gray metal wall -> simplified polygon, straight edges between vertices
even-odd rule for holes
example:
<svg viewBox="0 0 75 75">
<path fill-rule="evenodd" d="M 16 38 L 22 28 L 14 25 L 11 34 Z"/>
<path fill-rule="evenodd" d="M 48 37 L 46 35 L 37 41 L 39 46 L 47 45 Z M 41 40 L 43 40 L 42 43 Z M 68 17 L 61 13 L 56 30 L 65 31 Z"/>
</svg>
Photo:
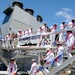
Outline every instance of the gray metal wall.
<svg viewBox="0 0 75 75">
<path fill-rule="evenodd" d="M 13 32 L 17 33 L 18 29 L 21 29 L 23 31 L 26 30 L 27 28 L 31 28 L 32 27 L 33 28 L 33 32 L 36 32 L 38 28 L 43 25 L 41 22 L 37 21 L 37 19 L 34 16 L 31 15 L 24 10 L 18 7 L 18 6 L 14 6 L 13 11 L 9 20 L 8 23 L 5 23 L 4 25 L 1 26 L 2 34 L 3 37 L 7 35 L 8 32 L 11 32 L 12 33 Z M 11 28 L 11 31 L 9 30 L 9 28 Z M 8 28 L 8 29 L 7 28 Z M 6 29 L 7 29 L 7 30 Z M 6 31 L 5 31 L 6 30 Z M 4 33 L 5 32 L 5 33 Z"/>
</svg>

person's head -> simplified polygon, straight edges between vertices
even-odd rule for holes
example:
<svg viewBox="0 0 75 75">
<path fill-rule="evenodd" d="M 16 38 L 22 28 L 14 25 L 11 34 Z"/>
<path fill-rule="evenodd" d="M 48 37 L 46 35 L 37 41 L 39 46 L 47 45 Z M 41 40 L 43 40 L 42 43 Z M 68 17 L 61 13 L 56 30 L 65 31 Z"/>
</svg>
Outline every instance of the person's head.
<svg viewBox="0 0 75 75">
<path fill-rule="evenodd" d="M 61 43 L 57 43 L 57 46 L 62 46 L 62 44 Z"/>
<path fill-rule="evenodd" d="M 39 27 L 39 29 L 42 29 L 42 27 Z"/>
<path fill-rule="evenodd" d="M 74 23 L 75 21 L 75 19 L 73 17 L 71 21 Z"/>
<path fill-rule="evenodd" d="M 65 23 L 63 20 L 62 24 L 64 25 Z"/>
<path fill-rule="evenodd" d="M 32 63 L 35 62 L 37 61 L 34 59 L 32 59 Z"/>
<path fill-rule="evenodd" d="M 42 27 L 39 27 L 39 29 L 42 33 Z"/>
<path fill-rule="evenodd" d="M 15 35 L 13 32 L 12 35 Z"/>
<path fill-rule="evenodd" d="M 52 51 L 49 49 L 51 48 L 48 48 L 46 49 L 47 53 Z"/>
<path fill-rule="evenodd" d="M 44 26 L 47 26 L 47 23 L 45 21 Z"/>
<path fill-rule="evenodd" d="M 54 24 L 53 27 L 55 30 L 57 28 L 57 24 Z"/>
<path fill-rule="evenodd" d="M 63 24 L 63 28 L 67 27 L 66 26 L 64 21 L 61 23 Z"/>
<path fill-rule="evenodd" d="M 57 26 L 56 22 L 53 26 L 57 27 L 55 26 Z"/>
<path fill-rule="evenodd" d="M 18 29 L 18 32 L 21 32 L 21 29 Z"/>
<path fill-rule="evenodd" d="M 10 33 L 7 34 L 10 35 Z"/>
<path fill-rule="evenodd" d="M 33 29 L 31 28 L 30 28 L 31 30 Z"/>
<path fill-rule="evenodd" d="M 14 64 L 15 60 L 15 58 L 11 58 L 11 63 Z"/>
<path fill-rule="evenodd" d="M 68 31 L 67 29 L 67 34 L 73 33 L 71 32 L 73 31 L 69 29 Z"/>
</svg>

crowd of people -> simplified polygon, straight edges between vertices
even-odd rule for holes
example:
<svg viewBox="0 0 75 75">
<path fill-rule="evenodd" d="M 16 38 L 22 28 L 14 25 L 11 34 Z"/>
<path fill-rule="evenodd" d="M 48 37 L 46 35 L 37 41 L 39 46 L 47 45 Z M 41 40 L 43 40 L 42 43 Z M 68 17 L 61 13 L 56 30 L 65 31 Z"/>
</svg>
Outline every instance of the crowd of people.
<svg viewBox="0 0 75 75">
<path fill-rule="evenodd" d="M 67 24 L 63 21 L 60 25 L 59 27 L 57 24 L 55 24 L 49 28 L 45 22 L 44 26 L 40 27 L 38 30 L 37 34 L 41 34 L 45 35 L 46 37 L 48 36 L 49 36 L 49 39 L 45 40 L 44 41 L 44 42 L 43 41 L 43 40 L 39 42 L 39 46 L 43 44 L 43 42 L 44 44 L 45 42 L 47 46 L 47 44 L 53 45 L 53 44 L 58 42 L 63 43 L 66 37 L 65 35 L 67 34 L 64 32 L 70 29 L 72 29 L 72 34 L 75 35 L 74 32 L 75 34 L 75 19 L 73 19 Z M 46 36 L 46 34 L 44 33 L 49 33 L 49 35 Z M 58 27 L 60 31 L 59 32 L 57 31 L 58 29 Z"/>
<path fill-rule="evenodd" d="M 44 61 L 44 64 L 42 65 L 44 69 L 42 69 L 46 72 L 44 73 L 49 73 L 50 72 L 52 67 L 57 67 L 61 65 L 63 61 L 63 54 L 65 53 L 67 55 L 68 59 L 72 57 L 72 56 L 71 52 L 73 48 L 75 45 L 75 33 L 74 29 L 72 31 L 72 27 L 73 28 L 75 28 L 75 21 L 73 18 L 72 21 L 67 24 L 64 23 L 66 22 L 62 22 L 61 26 L 60 24 L 60 30 L 63 31 L 59 33 L 59 40 L 56 40 L 59 42 L 56 43 L 57 47 L 55 50 L 51 50 L 48 48 L 47 47 L 47 52 L 45 56 L 40 57 L 40 61 Z M 48 29 L 47 23 L 43 23 L 45 24 L 37 30 L 37 35 L 42 34 L 44 34 L 48 32 L 52 32 L 52 34 L 48 35 L 51 37 L 49 38 L 53 44 L 54 40 L 55 42 L 55 37 L 57 33 L 55 33 L 57 28 L 58 28 L 57 24 L 55 24 L 49 28 Z M 11 62 L 8 66 L 7 70 L 9 74 L 7 75 L 13 75 L 11 74 L 15 75 L 17 71 L 17 66 L 14 62 L 14 59 L 11 59 Z M 39 66 L 35 59 L 32 59 L 32 63 L 30 71 L 30 75 L 37 75 L 35 74 L 39 72 Z M 9 43 L 11 47 L 13 44 L 12 42 L 14 41 L 10 40 L 18 37 L 21 37 L 22 36 L 22 32 L 20 29 L 16 35 L 13 34 L 13 35 L 11 38 L 10 33 L 6 36 L 7 41 L 8 40 L 7 44 L 8 43 L 7 45 L 9 45 Z M 32 29 L 31 27 L 29 32 L 28 28 L 24 33 L 24 35 L 29 36 L 29 34 L 33 35 L 32 30 Z M 69 26 L 70 29 L 68 30 L 66 30 L 66 36 L 64 41 L 63 42 L 64 32 L 65 34 L 64 30 L 66 29 L 66 26 Z M 56 63 L 54 65 L 52 61 L 56 58 L 60 56 L 61 55 L 62 55 L 59 61 L 58 59 Z M 63 44 L 66 43 L 66 48 L 63 47 Z"/>
<path fill-rule="evenodd" d="M 18 42 L 17 38 L 17 34 L 11 33 L 13 34 L 8 33 L 6 37 L 1 39 L 1 42 L 2 48 L 12 48 L 16 47 Z"/>
<path fill-rule="evenodd" d="M 63 62 L 63 54 L 66 53 L 67 56 L 68 57 L 68 59 L 72 57 L 71 51 L 72 51 L 73 46 L 75 46 L 74 42 L 75 44 L 74 35 L 72 34 L 72 30 L 68 30 L 66 31 L 67 35 L 66 35 L 66 48 L 64 48 L 62 43 L 57 43 L 57 48 L 56 48 L 56 51 L 52 50 L 49 49 L 49 48 L 47 48 L 47 52 L 46 55 L 44 56 L 39 60 L 46 61 L 44 62 L 43 67 L 44 69 L 43 69 L 46 74 L 50 72 L 52 67 L 57 67 L 60 66 L 62 63 Z M 36 73 L 38 73 L 39 72 L 39 66 L 38 63 L 37 64 L 35 59 L 32 59 L 32 65 L 31 64 L 30 75 L 36 75 Z M 9 75 L 12 75 L 10 73 L 14 73 L 14 75 L 17 69 L 16 65 L 12 65 L 13 64 L 13 59 L 11 61 L 12 64 L 10 64 L 8 65 L 8 69 L 7 69 L 9 73 Z M 53 62 L 52 62 L 55 58 L 59 57 L 60 55 L 62 55 L 61 57 L 60 60 L 57 60 L 57 62 L 53 65 Z M 55 55 L 55 52 L 56 52 L 56 55 Z M 13 68 L 11 69 L 11 68 Z M 11 71 L 12 70 L 12 71 Z"/>
<path fill-rule="evenodd" d="M 69 29 L 73 29 L 72 31 L 73 34 L 75 31 L 74 28 L 75 28 L 75 19 L 70 20 L 72 21 L 67 24 L 64 22 L 61 23 L 59 27 L 57 24 L 53 24 L 53 26 L 49 27 L 48 27 L 46 22 L 44 23 L 45 24 L 37 29 L 36 35 L 42 35 L 42 38 L 44 35 L 46 37 L 48 36 L 48 39 L 43 40 L 41 39 L 41 41 L 39 41 L 39 46 L 41 46 L 41 45 L 47 45 L 47 44 L 53 45 L 54 42 L 59 42 L 62 43 L 65 39 L 64 38 L 65 37 L 65 30 L 67 30 L 68 27 Z M 3 48 L 13 47 L 14 48 L 14 44 L 16 44 L 14 43 L 15 41 L 14 40 L 15 38 L 18 38 L 24 36 L 25 37 L 31 36 L 34 35 L 33 29 L 31 28 L 25 30 L 25 31 L 23 31 L 21 29 L 18 29 L 18 32 L 16 34 L 14 33 L 11 34 L 9 32 L 5 38 L 2 38 L 2 46 Z M 59 28 L 60 31 L 58 33 L 57 30 Z M 47 34 L 48 33 L 48 34 Z M 14 42 L 13 41 L 14 41 Z"/>
<path fill-rule="evenodd" d="M 56 67 L 60 66 L 63 63 L 63 55 L 64 55 L 64 53 L 66 54 L 68 59 L 72 57 L 72 55 L 71 52 L 74 46 L 75 46 L 74 42 L 75 43 L 75 31 L 74 30 L 75 28 L 72 30 L 73 27 L 75 26 L 75 22 L 74 22 L 74 19 L 73 18 L 71 22 L 68 23 L 68 25 L 65 24 L 65 22 L 62 22 L 62 24 L 60 25 L 60 29 L 63 31 L 66 29 L 66 26 L 69 26 L 70 27 L 70 29 L 66 31 L 66 37 L 65 37 L 65 40 L 62 43 L 63 37 L 64 37 L 64 33 L 62 32 L 59 34 L 59 42 L 57 42 L 57 48 L 56 48 L 56 51 L 52 51 L 52 50 L 50 50 L 48 47 L 47 52 L 44 58 L 42 56 L 41 59 L 43 61 L 44 59 L 45 63 L 43 65 L 45 73 L 49 73 L 50 72 L 51 67 L 54 67 L 55 66 Z M 32 70 L 33 74 L 30 75 L 36 75 L 36 72 L 38 72 L 38 67 L 34 66 L 30 67 L 34 69 L 34 67 L 35 67 L 36 70 L 34 70 L 35 72 L 34 72 Z M 55 24 L 53 26 L 51 26 L 51 30 L 50 31 L 53 31 L 53 32 L 56 31 L 57 25 Z M 55 34 L 49 36 L 54 37 L 50 39 L 52 40 L 53 43 L 54 39 L 53 38 L 55 38 Z M 54 58 L 56 58 L 59 57 L 61 55 L 61 57 L 60 60 L 58 60 Z M 57 62 L 53 65 L 53 62 L 52 62 L 55 59 Z M 66 43 L 66 48 L 63 47 L 63 44 Z M 46 31 L 44 32 L 43 33 L 47 32 L 47 28 Z M 56 55 L 55 55 L 55 52 L 56 52 Z M 40 27 L 41 30 L 42 28 Z M 39 30 L 38 30 L 39 31 Z M 49 31 L 49 30 L 48 30 Z M 42 31 L 41 31 L 42 32 Z M 53 40 L 52 39 L 53 39 Z M 37 66 L 38 66 L 38 65 Z"/>
<path fill-rule="evenodd" d="M 73 46 L 75 46 L 74 43 L 75 43 L 74 35 L 72 34 L 72 30 L 67 30 L 67 36 L 66 36 L 66 41 L 65 42 L 66 42 L 66 48 L 63 45 L 62 43 L 57 43 L 57 48 L 55 50 L 50 50 L 50 48 L 47 48 L 47 52 L 45 56 L 42 56 L 40 57 L 40 62 L 43 64 L 42 66 L 43 66 L 43 70 L 45 73 L 46 74 L 50 72 L 52 67 L 54 68 L 60 66 L 63 63 L 63 57 L 65 53 L 67 56 L 68 59 L 72 57 L 72 54 L 71 53 Z M 35 63 L 32 63 L 31 69 L 30 72 L 32 73 L 30 75 L 36 75 L 36 73 L 38 72 L 38 64 L 36 63 L 36 61 L 34 61 Z M 44 63 L 41 62 L 41 61 L 44 61 Z M 56 61 L 55 64 L 54 61 Z M 58 58 L 59 57 L 59 58 Z M 35 64 L 36 63 L 36 64 Z M 53 63 L 54 63 L 54 64 Z M 34 65 L 34 66 L 33 66 Z"/>
</svg>

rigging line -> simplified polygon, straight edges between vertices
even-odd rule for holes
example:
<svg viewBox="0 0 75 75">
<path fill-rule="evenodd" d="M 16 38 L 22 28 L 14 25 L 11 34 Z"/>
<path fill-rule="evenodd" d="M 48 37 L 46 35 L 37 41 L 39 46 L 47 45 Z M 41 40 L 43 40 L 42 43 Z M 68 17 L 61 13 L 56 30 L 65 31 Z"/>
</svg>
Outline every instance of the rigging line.
<svg viewBox="0 0 75 75">
<path fill-rule="evenodd" d="M 15 0 L 11 0 L 10 6 L 11 5 L 12 7 L 12 4 L 14 1 Z"/>
<path fill-rule="evenodd" d="M 3 7 L 4 10 L 9 7 L 10 2 L 8 1 L 10 0 L 7 0 L 7 2 L 4 8 Z"/>
</svg>

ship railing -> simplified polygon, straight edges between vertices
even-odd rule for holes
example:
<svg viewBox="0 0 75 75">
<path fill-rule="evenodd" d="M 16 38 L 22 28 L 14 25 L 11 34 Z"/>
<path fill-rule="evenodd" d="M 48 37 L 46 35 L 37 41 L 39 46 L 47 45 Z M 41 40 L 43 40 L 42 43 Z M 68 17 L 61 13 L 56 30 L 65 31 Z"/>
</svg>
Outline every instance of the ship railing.
<svg viewBox="0 0 75 75">
<path fill-rule="evenodd" d="M 57 67 L 54 67 L 54 70 L 51 71 L 51 70 L 49 74 L 46 75 L 53 75 L 58 72 L 70 64 L 75 61 L 74 57 L 75 58 L 75 55 L 73 55 L 74 56 L 65 61 L 60 66 Z M 64 50 L 64 53 L 66 53 L 66 51 Z M 72 36 L 71 36 L 72 37 Z M 70 37 L 69 38 L 70 38 Z M 65 41 L 66 42 L 66 41 Z M 65 48 L 64 49 L 65 49 Z M 57 50 L 56 50 L 57 51 Z M 54 51 L 53 51 L 54 52 Z M 56 58 L 57 58 L 57 57 Z"/>
<path fill-rule="evenodd" d="M 22 39 L 20 41 L 22 41 L 24 43 L 25 42 L 25 43 L 36 43 L 39 44 L 42 43 L 42 45 L 41 46 L 43 46 L 44 45 L 45 46 L 45 45 L 49 45 L 50 44 L 50 45 L 53 45 L 53 42 L 57 41 L 58 42 L 59 41 L 58 39 L 59 39 L 59 35 L 60 35 L 60 33 L 64 33 L 64 35 L 62 36 L 62 42 L 61 43 L 65 40 L 65 35 L 67 34 L 65 33 L 67 30 L 55 31 L 55 32 L 47 32 L 47 33 L 42 33 L 38 35 L 36 34 L 36 35 L 32 35 L 33 36 L 25 37 L 23 36 L 23 37 L 19 37 L 19 39 Z M 52 37 L 52 34 L 54 37 Z M 38 45 L 38 47 L 41 47 Z M 55 35 L 57 35 L 56 37 Z M 39 36 L 38 38 L 37 36 Z M 35 41 L 35 40 L 37 40 Z M 74 30 L 74 29 L 73 29 Z M 54 35 L 53 34 L 54 34 Z M 55 38 L 54 37 L 55 37 Z M 54 39 L 53 39 L 54 38 Z M 37 39 L 38 39 L 38 40 Z"/>
<path fill-rule="evenodd" d="M 15 38 L 11 40 L 11 44 L 8 43 L 7 40 L 2 40 L 2 45 L 1 45 L 2 48 L 8 48 L 9 47 L 9 48 L 15 48 L 18 47 L 20 45 L 20 41 L 22 41 L 22 44 L 25 44 L 25 43 L 37 43 L 38 47 L 41 47 L 40 45 L 40 43 L 42 43 L 42 47 L 47 45 L 53 45 L 53 43 L 54 41 L 53 40 L 55 40 L 56 42 L 58 42 L 59 37 L 60 33 L 64 33 L 64 35 L 62 37 L 63 38 L 63 41 L 62 41 L 63 42 L 65 39 L 64 38 L 65 38 L 66 33 L 65 33 L 67 30 L 55 31 L 55 32 L 47 32 L 47 33 L 42 33 L 38 35 L 37 33 L 36 35 L 31 35 L 31 36 L 25 37 L 26 36 L 18 37 L 18 38 Z M 53 39 L 52 35 L 54 34 L 59 36 L 57 36 Z M 74 28 L 72 29 L 74 31 Z M 45 42 L 48 42 L 45 44 Z M 21 40 L 20 39 L 21 39 Z M 38 39 L 38 40 L 37 40 Z M 9 45 L 8 45 L 9 44 Z"/>
<path fill-rule="evenodd" d="M 53 75 L 62 69 L 67 66 L 74 61 L 75 61 L 74 57 L 75 59 L 75 54 L 74 56 L 70 58 L 64 62 L 59 66 L 53 69 L 55 70 L 52 71 L 48 74 L 46 75 Z M 71 34 L 74 35 L 75 35 L 75 33 Z M 70 38 L 73 36 L 69 37 Z M 66 41 L 65 40 L 65 42 L 66 42 Z M 75 44 L 74 45 L 75 47 Z M 64 52 L 65 54 L 65 51 Z"/>
<path fill-rule="evenodd" d="M 18 38 L 15 38 L 11 40 L 2 39 L 1 42 L 1 49 L 3 49 L 3 48 L 5 49 L 8 48 L 6 49 L 11 48 L 15 48 L 16 47 L 18 42 Z"/>
</svg>

